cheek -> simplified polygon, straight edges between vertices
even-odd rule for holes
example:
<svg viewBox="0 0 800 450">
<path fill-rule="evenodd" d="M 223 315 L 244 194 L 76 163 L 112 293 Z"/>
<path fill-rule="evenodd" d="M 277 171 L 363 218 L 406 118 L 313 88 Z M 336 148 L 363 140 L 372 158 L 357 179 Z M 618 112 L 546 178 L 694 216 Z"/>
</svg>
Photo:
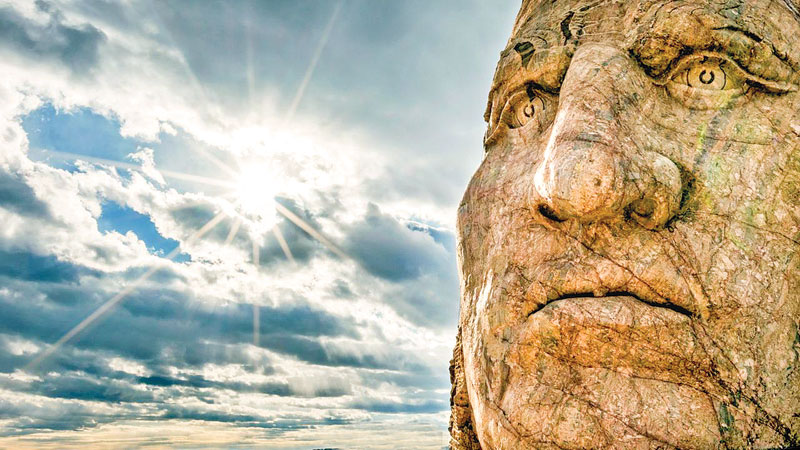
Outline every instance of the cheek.
<svg viewBox="0 0 800 450">
<path fill-rule="evenodd" d="M 649 92 L 641 106 L 630 113 L 637 115 L 630 120 L 631 134 L 641 140 L 643 147 L 656 151 L 668 157 L 688 171 L 692 171 L 703 162 L 706 156 L 726 152 L 725 146 L 731 143 L 747 144 L 757 147 L 773 145 L 777 139 L 782 139 L 790 128 L 784 124 L 776 123 L 774 117 L 776 113 L 770 103 L 774 98 L 742 98 L 737 107 L 705 110 L 689 109 L 662 89 Z"/>
<path fill-rule="evenodd" d="M 461 248 L 462 278 L 470 276 L 475 280 L 489 265 L 492 254 L 502 253 L 503 248 L 507 246 L 506 237 L 524 225 L 530 213 L 531 205 L 537 201 L 530 196 L 535 195 L 533 179 L 541 152 L 544 147 L 543 136 L 530 136 L 519 130 L 509 130 L 503 139 L 489 149 L 483 162 L 474 175 L 469 184 L 459 207 L 457 224 Z M 469 284 L 467 288 L 473 289 L 475 285 Z"/>
<path fill-rule="evenodd" d="M 512 293 L 497 287 L 509 285 L 509 258 L 516 246 L 517 250 L 525 248 L 519 237 L 527 220 L 530 189 L 538 158 L 544 145 L 542 136 L 533 136 L 524 128 L 510 131 L 491 148 L 470 183 L 459 208 L 458 224 L 460 269 L 462 283 L 461 324 L 466 378 L 477 422 L 488 424 L 499 421 L 491 405 L 501 400 L 508 371 L 506 361 L 508 323 L 517 321 L 512 316 L 517 313 L 508 307 L 516 302 L 507 299 Z"/>
<path fill-rule="evenodd" d="M 786 110 L 795 107 L 793 98 L 750 94 L 737 107 L 717 110 L 692 110 L 680 104 L 666 92 L 655 91 L 643 105 L 641 118 L 632 122 L 631 134 L 640 138 L 643 147 L 658 152 L 672 160 L 681 169 L 684 180 L 684 212 L 688 207 L 690 214 L 684 214 L 681 219 L 690 221 L 693 213 L 707 213 L 745 221 L 760 226 L 767 222 L 782 223 L 786 215 L 796 215 L 793 210 L 775 202 L 797 204 L 791 197 L 798 197 L 797 181 L 792 179 L 798 173 L 797 150 L 797 133 Z"/>
<path fill-rule="evenodd" d="M 793 150 L 785 166 L 784 172 L 785 176 L 779 187 L 780 198 L 787 207 L 783 213 L 788 216 L 795 225 L 800 224 L 800 146 L 796 146 Z"/>
<path fill-rule="evenodd" d="M 477 280 L 471 280 L 468 284 L 477 286 L 462 292 L 462 299 L 466 300 L 467 315 L 462 304 L 461 332 L 465 379 L 476 430 L 485 446 L 491 442 L 491 438 L 487 434 L 486 430 L 492 428 L 491 424 L 497 421 L 495 410 L 492 405 L 494 396 L 491 392 L 494 384 L 493 369 L 496 358 L 491 355 L 491 349 L 497 347 L 488 330 L 487 317 L 491 312 L 486 309 L 493 291 L 493 273 L 489 272 Z"/>
</svg>

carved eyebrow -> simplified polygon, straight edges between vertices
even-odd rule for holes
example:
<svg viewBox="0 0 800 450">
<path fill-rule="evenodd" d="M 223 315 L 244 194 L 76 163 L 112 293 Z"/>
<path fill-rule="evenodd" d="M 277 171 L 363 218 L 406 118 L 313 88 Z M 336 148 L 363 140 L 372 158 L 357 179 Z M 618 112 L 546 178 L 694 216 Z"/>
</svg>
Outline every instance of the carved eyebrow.
<svg viewBox="0 0 800 450">
<path fill-rule="evenodd" d="M 528 62 L 535 51 L 535 49 L 532 43 L 528 41 L 524 41 L 519 43 L 518 43 L 513 47 L 516 52 L 520 55 L 522 64 L 523 67 L 527 66 Z"/>
<path fill-rule="evenodd" d="M 645 29 L 640 27 L 629 51 L 651 77 L 662 81 L 680 61 L 683 56 L 701 52 L 724 54 L 761 84 L 771 90 L 778 91 L 796 90 L 799 76 L 795 66 L 789 59 L 788 55 L 778 49 L 762 36 L 740 24 L 732 24 L 720 16 L 710 15 L 690 15 L 686 16 L 694 20 L 662 20 Z"/>
<path fill-rule="evenodd" d="M 543 38 L 538 36 L 514 39 L 503 52 L 495 74 L 492 88 L 490 92 L 484 118 L 490 125 L 495 124 L 507 98 L 518 90 L 531 84 L 544 91 L 555 93 L 560 89 L 560 85 L 567 70 L 575 47 L 561 45 L 549 46 L 547 41 Z"/>
<path fill-rule="evenodd" d="M 499 115 L 498 106 L 502 108 L 506 99 L 520 88 L 531 85 L 551 93 L 557 93 L 568 68 L 572 56 L 577 46 L 579 37 L 583 34 L 584 21 L 582 17 L 585 12 L 606 0 L 597 0 L 592 3 L 584 6 L 577 10 L 565 10 L 557 30 L 548 19 L 546 28 L 542 29 L 529 22 L 536 16 L 531 16 L 520 28 L 526 30 L 522 35 L 518 34 L 501 53 L 501 57 L 496 70 L 485 113 L 483 118 L 492 126 Z"/>
<path fill-rule="evenodd" d="M 743 27 L 735 25 L 723 25 L 725 26 L 713 27 L 712 30 L 716 31 L 727 30 L 736 32 L 740 32 L 749 38 L 758 43 L 763 42 L 763 38 L 755 33 Z"/>
</svg>

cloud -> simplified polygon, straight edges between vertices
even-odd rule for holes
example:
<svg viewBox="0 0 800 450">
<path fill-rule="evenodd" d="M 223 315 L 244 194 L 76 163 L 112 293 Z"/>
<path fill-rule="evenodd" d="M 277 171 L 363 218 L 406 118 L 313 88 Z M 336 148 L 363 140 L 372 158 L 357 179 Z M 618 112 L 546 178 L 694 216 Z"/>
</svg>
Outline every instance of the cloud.
<svg viewBox="0 0 800 450">
<path fill-rule="evenodd" d="M 80 275 L 94 273 L 92 271 L 63 262 L 51 255 L 43 256 L 24 251 L 0 251 L 0 276 L 25 280 L 33 280 L 44 283 L 59 282 L 76 283 Z"/>
<path fill-rule="evenodd" d="M 323 419 L 311 420 L 306 417 L 288 418 L 283 418 L 276 420 L 265 421 L 263 416 L 253 415 L 243 415 L 227 413 L 222 411 L 205 411 L 198 409 L 179 407 L 173 407 L 160 418 L 170 419 L 199 420 L 209 422 L 235 423 L 241 426 L 270 429 L 284 430 L 304 429 L 322 425 L 334 425 L 344 424 L 350 422 L 346 418 L 332 417 Z"/>
<path fill-rule="evenodd" d="M 438 245 L 428 234 L 407 228 L 391 217 L 382 213 L 376 204 L 370 204 L 366 215 L 362 221 L 353 225 L 349 231 L 346 248 L 372 274 L 390 281 L 399 281 L 417 278 L 428 272 L 441 273 L 446 265 L 452 261 L 445 249 Z"/>
<path fill-rule="evenodd" d="M 432 413 L 444 411 L 449 409 L 449 404 L 444 401 L 428 401 L 419 403 L 397 402 L 373 401 L 358 401 L 351 404 L 351 407 L 374 412 L 387 413 Z"/>
<path fill-rule="evenodd" d="M 288 246 L 295 261 L 300 264 L 307 263 L 312 257 L 316 256 L 318 251 L 324 248 L 320 243 L 283 216 L 279 216 L 277 225 Z M 276 262 L 285 262 L 286 258 L 280 245 L 277 240 L 269 237 L 261 248 L 260 253 L 260 264 L 267 266 Z M 292 199 L 278 198 L 279 202 L 305 222 L 316 229 L 322 229 L 313 213 L 300 205 Z"/>
<path fill-rule="evenodd" d="M 19 174 L 10 173 L 0 169 L 0 206 L 18 214 L 25 216 L 30 216 L 40 218 L 49 218 L 49 212 L 47 205 L 38 198 L 35 193 Z"/>
<path fill-rule="evenodd" d="M 5 46 L 23 55 L 34 58 L 51 58 L 73 69 L 74 73 L 83 74 L 98 62 L 98 47 L 105 41 L 105 35 L 92 25 L 70 26 L 65 24 L 62 14 L 48 3 L 42 0 L 36 0 L 36 7 L 39 13 L 48 17 L 45 23 L 38 23 L 22 16 L 9 7 L 0 8 L 0 43 Z"/>
<path fill-rule="evenodd" d="M 481 155 L 482 109 L 497 50 L 501 48 L 516 6 L 470 1 L 456 6 L 418 1 L 383 3 L 349 0 L 343 8 L 293 122 L 282 121 L 334 6 L 304 1 L 214 5 L 185 2 L 4 2 L 0 13 L 0 221 L 0 431 L 2 435 L 34 434 L 31 441 L 104 439 L 106 430 L 133 436 L 162 425 L 175 431 L 195 424 L 229 433 L 230 443 L 287 448 L 317 446 L 368 447 L 379 440 L 386 449 L 413 435 L 413 447 L 437 446 L 446 427 L 447 373 L 458 301 L 452 207 Z M 337 257 L 295 224 L 279 216 L 276 222 L 297 263 L 290 263 L 272 233 L 258 234 L 254 222 L 245 219 L 233 241 L 226 243 L 239 213 L 229 187 L 169 177 L 169 171 L 235 183 L 237 178 L 212 160 L 239 171 L 260 158 L 267 162 L 279 202 L 346 250 L 355 260 Z M 59 349 L 35 371 L 26 364 L 117 293 L 135 284 L 152 266 L 159 269 L 135 288 L 122 302 Z M 224 219 L 199 240 L 190 237 L 221 212 Z M 189 257 L 170 262 L 162 256 L 178 245 Z M 258 265 L 251 260 L 253 238 L 259 246 Z M 83 162 L 56 152 L 82 155 Z"/>
<path fill-rule="evenodd" d="M 110 422 L 128 416 L 120 411 L 110 414 L 107 408 L 103 411 L 77 401 L 62 402 L 58 400 L 17 394 L 6 390 L 0 398 L 0 417 L 10 422 L 14 426 L 0 430 L 0 436 L 24 435 L 39 431 L 66 430 L 74 430 Z M 34 399 L 40 402 L 30 402 Z"/>
<path fill-rule="evenodd" d="M 117 309 L 87 331 L 91 338 L 80 338 L 76 344 L 79 348 L 105 351 L 151 364 L 169 366 L 206 362 L 239 363 L 247 361 L 224 347 L 251 342 L 253 331 L 252 306 L 236 303 L 211 308 L 187 297 L 184 293 L 159 288 L 142 290 L 133 294 Z M 341 353 L 333 354 L 317 339 L 321 337 L 359 337 L 353 325 L 335 316 L 306 306 L 289 305 L 280 307 L 259 306 L 261 343 L 263 347 L 316 364 L 373 367 L 388 364 L 376 362 L 376 356 Z M 87 307 L 91 308 L 107 295 L 84 288 L 82 292 L 84 296 L 78 304 L 61 300 L 54 304 L 47 297 L 21 304 L 20 296 L 0 294 L 0 330 L 35 341 L 52 342 L 87 315 Z M 30 291 L 31 287 L 12 283 L 11 288 Z M 4 368 L 9 371 L 21 366 Z M 222 354 L 213 354 L 221 349 Z"/>
<path fill-rule="evenodd" d="M 349 228 L 346 243 L 346 247 L 369 273 L 389 282 L 382 296 L 383 301 L 390 306 L 401 316 L 417 324 L 429 327 L 452 327 L 457 317 L 458 291 L 454 242 L 453 234 L 414 221 L 404 225 L 382 211 L 375 205 L 371 203 L 365 216 Z"/>
<path fill-rule="evenodd" d="M 56 377 L 48 377 L 44 380 L 32 383 L 28 392 L 51 398 L 58 398 L 116 403 L 124 402 L 129 403 L 136 403 L 151 402 L 156 399 L 153 393 L 136 388 L 129 384 L 120 381 L 98 380 L 89 378 L 84 375 L 67 375 Z"/>
</svg>

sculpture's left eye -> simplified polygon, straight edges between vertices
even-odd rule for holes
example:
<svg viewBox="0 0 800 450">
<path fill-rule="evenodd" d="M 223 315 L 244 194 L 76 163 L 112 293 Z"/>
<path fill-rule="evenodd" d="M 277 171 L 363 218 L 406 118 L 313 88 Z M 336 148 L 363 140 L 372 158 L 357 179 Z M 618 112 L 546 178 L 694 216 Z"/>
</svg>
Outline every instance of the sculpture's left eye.
<svg viewBox="0 0 800 450">
<path fill-rule="evenodd" d="M 682 59 L 665 84 L 669 93 L 687 107 L 691 109 L 715 109 L 730 108 L 737 104 L 748 90 L 750 77 L 741 69 L 725 57 L 710 55 L 693 55 Z"/>
<path fill-rule="evenodd" d="M 716 91 L 741 89 L 742 85 L 742 81 L 738 75 L 737 70 L 728 62 L 720 58 L 708 57 L 703 57 L 689 62 L 682 66 L 672 78 L 672 82 L 681 83 L 693 88 L 699 89 Z"/>
</svg>

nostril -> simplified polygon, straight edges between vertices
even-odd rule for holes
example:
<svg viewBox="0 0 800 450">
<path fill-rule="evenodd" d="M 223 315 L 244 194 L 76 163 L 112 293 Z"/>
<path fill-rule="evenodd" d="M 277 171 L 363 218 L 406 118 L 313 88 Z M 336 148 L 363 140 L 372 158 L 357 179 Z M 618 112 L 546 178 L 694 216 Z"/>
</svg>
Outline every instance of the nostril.
<svg viewBox="0 0 800 450">
<path fill-rule="evenodd" d="M 541 204 L 538 208 L 538 212 L 544 217 L 552 221 L 559 223 L 563 222 L 567 219 L 560 218 L 555 212 L 552 208 L 545 204 Z"/>
</svg>

